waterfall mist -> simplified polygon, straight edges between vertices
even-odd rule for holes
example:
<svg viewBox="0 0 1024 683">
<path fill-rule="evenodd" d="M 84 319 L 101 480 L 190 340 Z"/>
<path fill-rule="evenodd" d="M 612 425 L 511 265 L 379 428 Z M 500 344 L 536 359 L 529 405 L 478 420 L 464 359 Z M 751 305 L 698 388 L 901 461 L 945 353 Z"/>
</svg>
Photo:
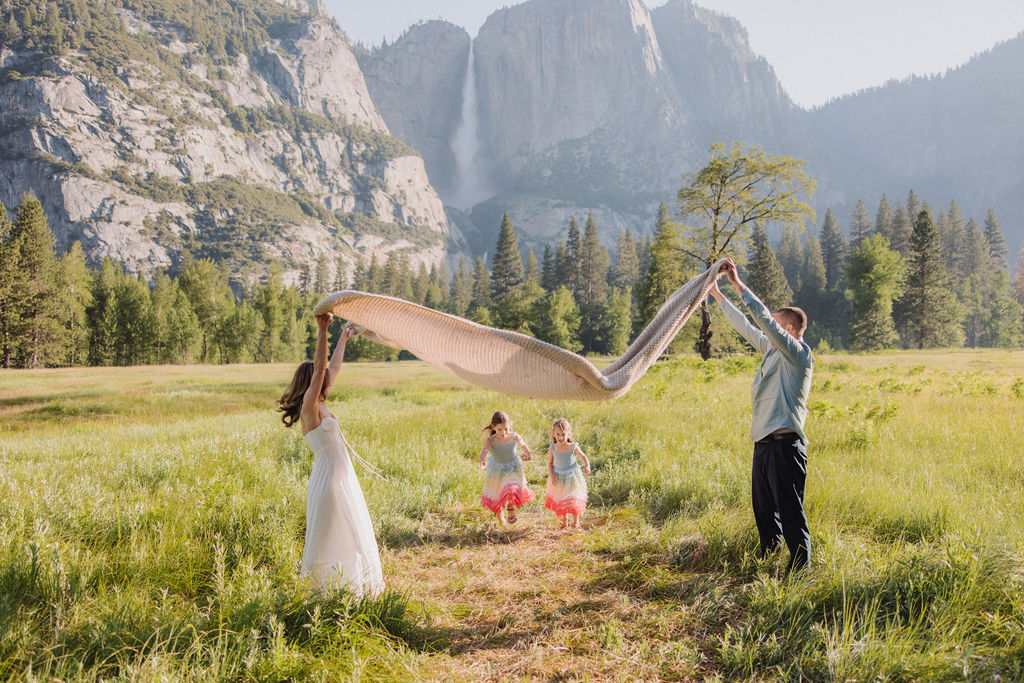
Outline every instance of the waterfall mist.
<svg viewBox="0 0 1024 683">
<path fill-rule="evenodd" d="M 480 144 L 478 129 L 478 115 L 474 60 L 474 47 L 471 41 L 469 51 L 462 95 L 461 122 L 452 140 L 452 149 L 455 159 L 455 187 L 452 204 L 458 208 L 467 209 L 492 194 L 485 170 L 479 160 Z"/>
</svg>

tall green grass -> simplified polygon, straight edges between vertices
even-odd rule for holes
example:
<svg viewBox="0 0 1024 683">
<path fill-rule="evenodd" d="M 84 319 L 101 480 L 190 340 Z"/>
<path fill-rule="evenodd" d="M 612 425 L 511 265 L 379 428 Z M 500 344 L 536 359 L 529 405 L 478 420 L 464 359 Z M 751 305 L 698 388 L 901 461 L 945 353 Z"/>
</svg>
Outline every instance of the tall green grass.
<svg viewBox="0 0 1024 683">
<path fill-rule="evenodd" d="M 1018 679 L 1024 677 L 1024 594 L 1022 584 L 1024 450 L 1015 442 L 1024 431 L 1024 358 L 1017 352 L 967 352 L 819 358 L 807 427 L 810 439 L 807 505 L 815 554 L 812 571 L 787 578 L 782 556 L 758 561 L 749 501 L 749 385 L 757 363 L 752 358 L 660 362 L 623 400 L 597 404 L 527 401 L 468 388 L 420 363 L 352 364 L 344 368 L 330 405 L 353 447 L 382 471 L 382 480 L 359 471 L 384 554 L 437 541 L 425 518 L 449 519 L 447 534 L 479 540 L 488 516 L 462 514 L 479 506 L 479 431 L 495 409 L 505 409 L 538 458 L 527 464 L 528 479 L 541 488 L 549 426 L 556 417 L 568 417 L 593 464 L 590 513 L 621 521 L 586 537 L 586 552 L 609 559 L 615 569 L 594 581 L 614 582 L 643 600 L 689 604 L 696 647 L 692 675 L 742 679 Z M 0 373 L 0 676 L 94 680 L 99 678 L 278 679 L 412 678 L 446 644 L 417 596 L 394 590 L 375 600 L 359 601 L 347 594 L 313 595 L 297 579 L 304 530 L 305 488 L 312 458 L 299 432 L 281 427 L 272 404 L 291 374 L 291 366 L 58 370 Z M 621 624 L 608 620 L 600 635 L 611 647 L 621 639 Z"/>
</svg>

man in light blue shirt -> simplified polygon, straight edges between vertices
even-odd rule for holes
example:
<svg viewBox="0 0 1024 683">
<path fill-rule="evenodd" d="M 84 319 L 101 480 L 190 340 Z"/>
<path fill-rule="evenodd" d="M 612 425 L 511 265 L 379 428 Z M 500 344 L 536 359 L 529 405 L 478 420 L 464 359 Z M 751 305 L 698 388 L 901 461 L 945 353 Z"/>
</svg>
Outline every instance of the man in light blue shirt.
<svg viewBox="0 0 1024 683">
<path fill-rule="evenodd" d="M 804 429 L 814 361 L 810 347 L 802 338 L 807 325 L 806 313 L 795 307 L 781 308 L 773 314 L 740 279 L 735 264 L 728 258 L 719 275 L 725 274 L 736 288 L 752 317 L 754 324 L 723 295 L 716 282 L 710 293 L 720 306 L 727 321 L 764 356 L 752 385 L 753 416 L 751 437 L 754 442 L 752 474 L 752 502 L 762 556 L 774 550 L 784 538 L 790 552 L 789 570 L 807 566 L 810 558 L 810 536 L 803 504 L 806 483 L 807 441 Z"/>
</svg>

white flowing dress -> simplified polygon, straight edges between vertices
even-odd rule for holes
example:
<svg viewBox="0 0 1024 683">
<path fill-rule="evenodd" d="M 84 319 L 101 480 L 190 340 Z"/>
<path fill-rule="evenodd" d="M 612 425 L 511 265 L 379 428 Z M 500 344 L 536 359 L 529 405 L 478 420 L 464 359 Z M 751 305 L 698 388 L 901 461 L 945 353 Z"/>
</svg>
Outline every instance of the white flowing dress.
<svg viewBox="0 0 1024 683">
<path fill-rule="evenodd" d="M 307 492 L 306 530 L 301 575 L 309 577 L 314 586 L 321 589 L 347 587 L 357 595 L 378 595 L 384 588 L 380 559 L 370 515 L 347 449 L 342 439 L 337 420 L 332 416 L 322 418 L 320 425 L 304 436 L 315 455 Z"/>
</svg>

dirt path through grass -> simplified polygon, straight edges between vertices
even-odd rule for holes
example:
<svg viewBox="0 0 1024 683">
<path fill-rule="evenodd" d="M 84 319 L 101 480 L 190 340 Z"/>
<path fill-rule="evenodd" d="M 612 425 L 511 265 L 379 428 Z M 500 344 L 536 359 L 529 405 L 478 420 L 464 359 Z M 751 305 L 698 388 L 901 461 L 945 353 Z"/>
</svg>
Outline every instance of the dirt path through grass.
<svg viewBox="0 0 1024 683">
<path fill-rule="evenodd" d="M 678 680 L 693 676 L 699 655 L 685 605 L 673 600 L 651 600 L 621 580 L 625 566 L 658 558 L 625 557 L 615 549 L 626 538 L 637 539 L 637 519 L 631 516 L 586 518 L 583 530 L 560 530 L 553 516 L 535 509 L 520 513 L 518 524 L 499 529 L 495 524 L 482 524 L 482 513 L 461 511 L 448 518 L 427 517 L 420 534 L 428 543 L 388 553 L 385 569 L 392 583 L 428 611 L 433 629 L 440 634 L 439 653 L 421 656 L 422 676 L 431 680 L 512 680 L 533 678 L 551 680 Z"/>
</svg>

